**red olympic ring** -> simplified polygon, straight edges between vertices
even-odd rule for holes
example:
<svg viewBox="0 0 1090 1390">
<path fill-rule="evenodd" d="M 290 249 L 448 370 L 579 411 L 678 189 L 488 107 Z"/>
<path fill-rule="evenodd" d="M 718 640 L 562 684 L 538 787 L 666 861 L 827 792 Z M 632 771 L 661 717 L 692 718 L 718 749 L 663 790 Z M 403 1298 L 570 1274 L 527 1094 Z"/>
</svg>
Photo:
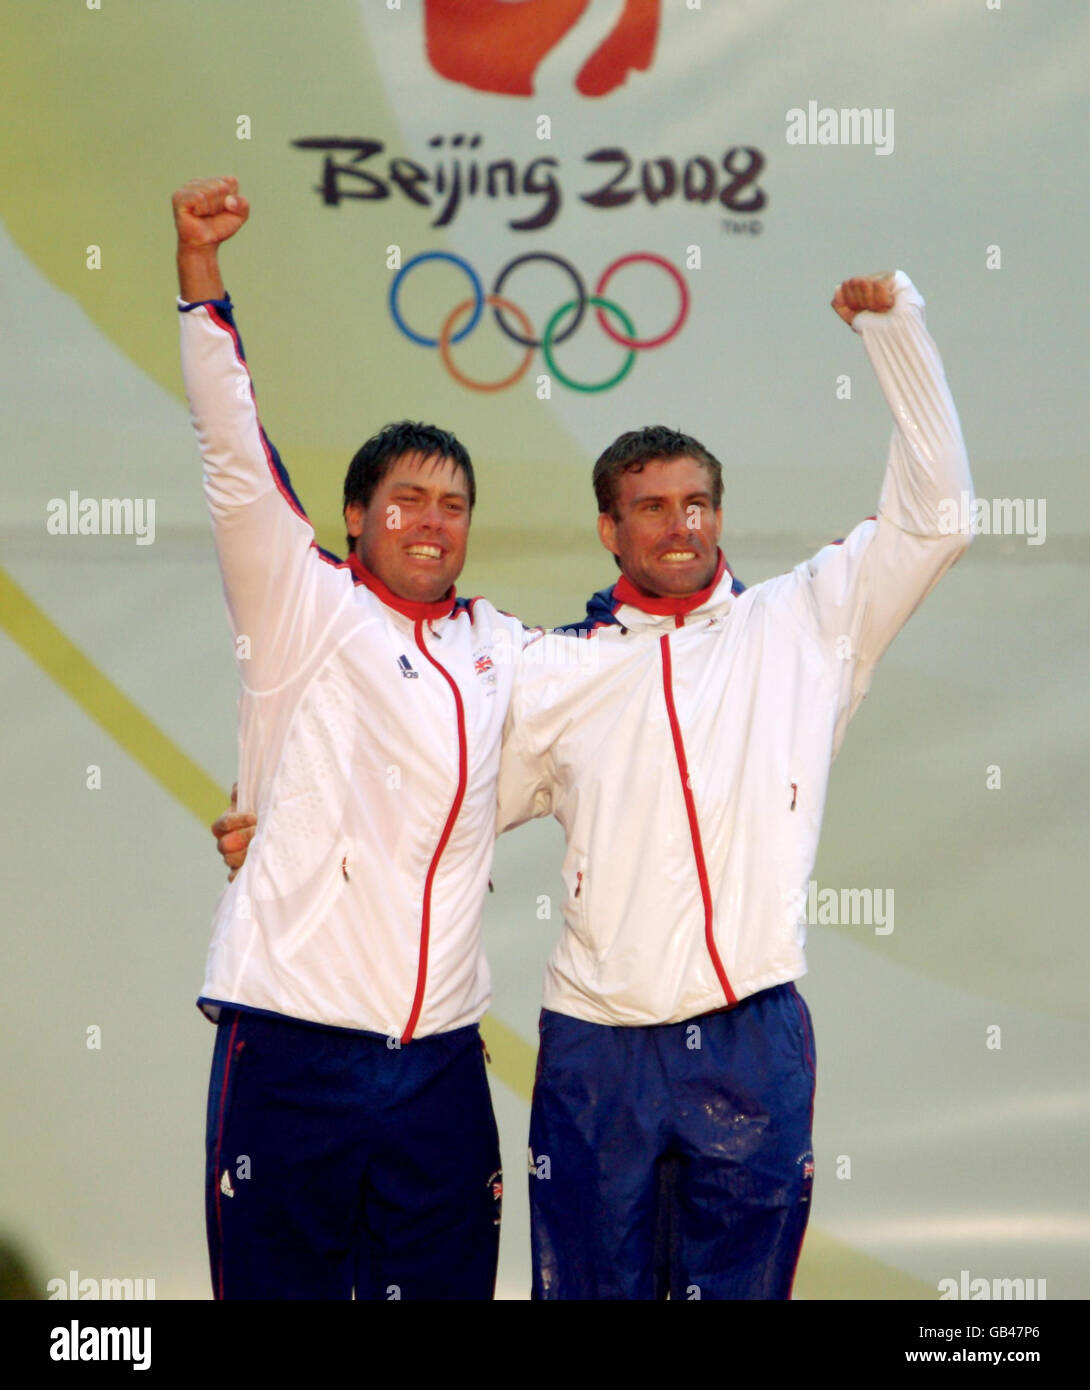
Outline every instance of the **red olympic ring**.
<svg viewBox="0 0 1090 1390">
<path fill-rule="evenodd" d="M 681 302 L 679 314 L 674 323 L 667 331 L 655 338 L 639 340 L 625 337 L 611 326 L 601 308 L 596 308 L 596 315 L 599 325 L 608 336 L 620 345 L 630 349 L 648 349 L 656 347 L 668 341 L 678 333 L 686 321 L 690 306 L 690 295 L 684 278 L 674 265 L 664 258 L 651 253 L 632 253 L 617 260 L 604 270 L 595 288 L 595 296 L 604 297 L 606 285 L 615 272 L 627 264 L 635 262 L 648 262 L 659 266 L 667 271 L 674 280 L 679 289 Z"/>
<path fill-rule="evenodd" d="M 522 363 L 509 376 L 494 382 L 478 382 L 468 377 L 455 366 L 450 351 L 450 345 L 454 325 L 458 317 L 475 304 L 475 300 L 471 298 L 463 301 L 455 306 L 442 325 L 439 336 L 438 346 L 441 359 L 452 377 L 467 388 L 482 392 L 498 391 L 512 386 L 525 374 L 532 360 L 535 350 L 533 346 L 526 348 Z M 527 338 L 533 338 L 532 324 L 521 308 L 505 298 L 495 295 L 489 295 L 484 299 L 487 305 L 510 312 L 518 321 Z"/>
</svg>

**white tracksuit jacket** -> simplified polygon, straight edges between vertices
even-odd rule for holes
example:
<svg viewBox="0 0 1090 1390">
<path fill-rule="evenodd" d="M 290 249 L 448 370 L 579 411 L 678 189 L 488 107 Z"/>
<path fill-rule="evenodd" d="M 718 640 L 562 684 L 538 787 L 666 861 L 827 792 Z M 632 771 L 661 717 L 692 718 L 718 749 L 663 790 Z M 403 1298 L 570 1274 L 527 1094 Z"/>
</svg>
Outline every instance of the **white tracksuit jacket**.
<svg viewBox="0 0 1090 1390">
<path fill-rule="evenodd" d="M 881 655 L 926 594 L 969 544 L 969 535 L 943 533 L 941 503 L 973 488 L 960 427 L 936 348 L 924 325 L 923 301 L 906 276 L 897 272 L 895 306 L 887 314 L 861 313 L 854 320 L 894 417 L 894 433 L 878 513 L 795 569 L 734 595 L 729 570 L 689 604 L 646 600 L 623 578 L 612 590 L 613 624 L 585 639 L 549 637 L 523 652 L 508 720 L 500 780 L 499 829 L 552 812 L 566 833 L 564 931 L 546 970 L 546 1008 L 608 1026 L 682 1021 L 804 974 L 805 908 L 832 761 Z M 575 662 L 566 648 L 578 640 L 595 652 Z"/>
<path fill-rule="evenodd" d="M 218 901 L 200 1006 L 214 1019 L 223 1003 L 403 1039 L 437 1033 L 479 1021 L 489 1002 L 489 978 L 479 921 L 494 848 L 496 777 L 514 670 L 490 659 L 495 631 L 520 646 L 523 627 L 482 600 L 413 604 L 393 595 L 354 558 L 344 564 L 317 548 L 312 529 L 260 424 L 243 350 L 224 300 L 188 307 L 179 299 L 183 376 L 204 464 L 204 482 L 237 652 L 240 656 L 239 807 L 257 811 L 258 827 L 243 868 Z"/>
</svg>

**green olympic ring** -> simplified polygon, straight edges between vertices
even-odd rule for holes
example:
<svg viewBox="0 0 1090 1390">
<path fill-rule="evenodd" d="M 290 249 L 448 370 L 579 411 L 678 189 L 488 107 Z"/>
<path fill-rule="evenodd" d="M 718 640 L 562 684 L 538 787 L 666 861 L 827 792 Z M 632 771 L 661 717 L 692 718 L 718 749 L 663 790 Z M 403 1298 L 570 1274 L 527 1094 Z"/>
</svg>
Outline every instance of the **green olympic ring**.
<svg viewBox="0 0 1090 1390">
<path fill-rule="evenodd" d="M 564 304 L 553 314 L 545 328 L 542 339 L 542 349 L 546 364 L 555 376 L 565 385 L 572 389 L 587 393 L 596 393 L 607 390 L 620 383 L 630 371 L 636 359 L 636 350 L 630 349 L 626 359 L 619 371 L 607 380 L 597 383 L 581 383 L 563 373 L 556 363 L 552 353 L 553 335 L 559 321 L 564 314 L 578 305 L 579 301 L 574 299 Z M 587 303 L 613 312 L 622 322 L 631 340 L 636 336 L 635 327 L 628 315 L 614 302 L 598 296 L 587 296 Z"/>
</svg>

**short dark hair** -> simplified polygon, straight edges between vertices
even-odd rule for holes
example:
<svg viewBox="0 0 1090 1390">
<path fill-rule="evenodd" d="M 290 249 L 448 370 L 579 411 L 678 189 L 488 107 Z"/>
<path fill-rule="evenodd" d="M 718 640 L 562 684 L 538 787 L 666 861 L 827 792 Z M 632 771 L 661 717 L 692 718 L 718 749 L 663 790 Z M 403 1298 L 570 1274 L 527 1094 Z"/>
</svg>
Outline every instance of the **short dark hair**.
<svg viewBox="0 0 1090 1390">
<path fill-rule="evenodd" d="M 593 484 L 600 512 L 616 517 L 617 481 L 622 474 L 640 470 L 651 461 L 689 456 L 706 467 L 711 477 L 711 492 L 713 505 L 717 510 L 721 507 L 723 488 L 721 463 L 706 447 L 693 437 L 660 424 L 627 432 L 617 437 L 599 457 L 593 468 Z"/>
<path fill-rule="evenodd" d="M 476 495 L 474 471 L 468 451 L 453 433 L 423 422 L 403 420 L 387 424 L 363 444 L 351 460 L 345 479 L 343 511 L 351 502 L 369 506 L 376 489 L 398 459 L 407 454 L 418 452 L 426 457 L 449 458 L 464 472 L 467 485 L 470 511 L 475 504 Z M 348 551 L 353 547 L 352 537 L 346 536 Z"/>
</svg>

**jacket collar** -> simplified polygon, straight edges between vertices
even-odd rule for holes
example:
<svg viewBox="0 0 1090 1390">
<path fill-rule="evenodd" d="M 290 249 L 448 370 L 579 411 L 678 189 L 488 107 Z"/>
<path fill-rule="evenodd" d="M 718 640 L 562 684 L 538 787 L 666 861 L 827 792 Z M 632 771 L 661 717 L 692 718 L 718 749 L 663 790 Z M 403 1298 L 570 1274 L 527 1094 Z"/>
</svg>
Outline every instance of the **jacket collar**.
<svg viewBox="0 0 1090 1390">
<path fill-rule="evenodd" d="M 364 585 L 383 603 L 409 619 L 434 620 L 451 616 L 455 608 L 456 592 L 453 584 L 442 599 L 432 602 L 414 601 L 403 598 L 391 591 L 379 578 L 366 568 L 356 553 L 351 552 L 347 564 L 356 582 Z"/>
<path fill-rule="evenodd" d="M 735 580 L 720 549 L 716 570 L 708 586 L 695 593 L 680 597 L 666 597 L 650 595 L 641 590 L 623 575 L 613 587 L 613 614 L 626 627 L 667 626 L 682 626 L 688 618 L 705 618 L 724 611 L 731 603 Z"/>
</svg>

